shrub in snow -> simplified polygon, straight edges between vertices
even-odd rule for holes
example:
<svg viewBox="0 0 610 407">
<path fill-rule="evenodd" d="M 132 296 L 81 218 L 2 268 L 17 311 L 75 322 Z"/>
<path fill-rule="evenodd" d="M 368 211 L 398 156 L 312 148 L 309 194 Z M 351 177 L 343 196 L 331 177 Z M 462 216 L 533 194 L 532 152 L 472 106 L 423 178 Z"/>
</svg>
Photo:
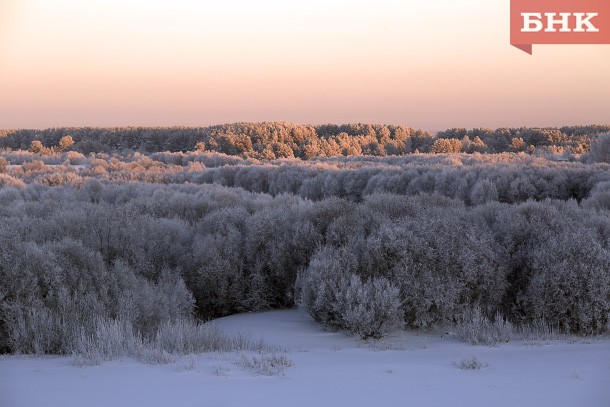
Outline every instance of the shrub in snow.
<svg viewBox="0 0 610 407">
<path fill-rule="evenodd" d="M 91 334 L 81 328 L 75 337 L 72 349 L 76 365 L 96 365 L 106 361 L 128 357 L 132 357 L 144 363 L 151 364 L 165 364 L 175 362 L 179 355 L 192 354 L 199 354 L 207 352 L 255 351 L 261 353 L 276 352 L 277 349 L 243 335 L 231 336 L 226 335 L 213 325 L 200 323 L 184 319 L 172 322 L 164 322 L 153 336 L 143 337 L 136 332 L 129 321 L 99 318 L 95 321 L 95 328 Z"/>
<path fill-rule="evenodd" d="M 571 377 L 574 379 L 578 380 L 582 379 L 582 374 L 581 376 L 580 370 L 576 369 L 573 369 Z"/>
<path fill-rule="evenodd" d="M 610 251 L 595 239 L 596 230 L 574 225 L 574 229 L 565 231 L 544 241 L 531 255 L 531 267 L 532 273 L 527 288 L 520 298 L 527 320 L 544 319 L 568 332 L 591 335 L 600 333 L 607 329 L 610 313 Z"/>
<path fill-rule="evenodd" d="M 160 326 L 154 339 L 154 346 L 166 352 L 181 354 L 193 354 L 222 349 L 226 344 L 227 339 L 219 330 L 207 325 L 199 324 L 192 321 L 182 320 L 172 322 L 166 322 Z"/>
<path fill-rule="evenodd" d="M 339 296 L 337 307 L 345 326 L 348 331 L 365 339 L 371 338 L 378 339 L 391 330 L 401 326 L 401 316 L 399 293 L 399 289 L 391 284 L 388 280 L 382 277 L 378 278 L 372 278 L 364 282 L 360 277 L 352 275 L 346 285 L 344 280 L 344 290 Z"/>
<path fill-rule="evenodd" d="M 241 350 L 255 350 L 261 352 L 270 351 L 274 349 L 260 340 L 258 341 L 254 340 L 250 337 L 239 334 L 234 336 L 229 336 L 225 334 L 212 324 L 206 324 L 184 319 L 173 322 L 167 322 L 160 326 L 154 338 L 151 342 L 152 346 L 172 354 L 197 354 L 207 352 L 227 352 Z"/>
<path fill-rule="evenodd" d="M 144 351 L 144 345 L 140 337 L 134 334 L 131 324 L 125 321 L 113 320 L 98 318 L 95 325 L 95 329 L 92 334 L 87 333 L 82 327 L 74 340 L 72 352 L 75 357 L 76 363 L 83 364 L 97 365 L 103 362 L 133 355 L 139 354 Z"/>
<path fill-rule="evenodd" d="M 405 322 L 414 327 L 424 327 L 447 324 L 458 320 L 464 310 L 474 303 L 480 304 L 485 313 L 499 308 L 506 286 L 506 267 L 502 264 L 501 248 L 497 244 L 488 229 L 481 225 L 479 219 L 470 219 L 463 209 L 451 211 L 452 216 L 444 215 L 445 210 L 436 212 L 429 218 L 418 219 L 394 226 L 393 239 L 388 239 L 395 242 L 398 260 L 392 269 L 392 281 L 399 285 L 403 304 Z"/>
<path fill-rule="evenodd" d="M 242 354 L 241 359 L 236 363 L 240 366 L 252 372 L 256 375 L 271 376 L 275 376 L 283 374 L 286 368 L 291 367 L 293 364 L 286 354 L 276 353 L 270 353 L 268 354 L 262 354 L 254 355 Z"/>
<path fill-rule="evenodd" d="M 5 313 L 10 315 L 14 318 L 8 326 L 7 342 L 14 353 L 20 353 L 27 354 L 32 353 L 37 355 L 51 353 L 63 347 L 65 333 L 61 331 L 61 322 L 56 314 L 48 309 L 38 305 L 26 310 L 14 305 L 5 306 Z"/>
<path fill-rule="evenodd" d="M 300 298 L 299 303 L 315 320 L 324 326 L 333 327 L 340 327 L 342 323 L 340 316 L 336 311 L 336 305 L 340 289 L 345 278 L 344 268 L 349 269 L 352 262 L 342 253 L 338 250 L 325 246 L 313 257 L 308 268 L 300 272 L 295 285 L 295 291 L 300 292 Z"/>
<path fill-rule="evenodd" d="M 214 365 L 212 368 L 212 374 L 214 374 L 216 376 L 227 376 L 229 372 L 229 369 L 226 367 L 222 365 Z"/>
<path fill-rule="evenodd" d="M 552 326 L 545 320 L 537 318 L 529 322 L 522 323 L 519 327 L 518 332 L 523 341 L 545 341 L 558 339 L 562 336 L 558 329 Z"/>
<path fill-rule="evenodd" d="M 457 324 L 456 329 L 457 337 L 466 342 L 476 345 L 484 345 L 491 346 L 499 344 L 497 343 L 509 342 L 513 331 L 512 324 L 497 312 L 494 319 L 492 320 L 483 314 L 479 306 L 475 306 L 470 310 L 466 311 L 463 316 L 461 321 Z"/>
<path fill-rule="evenodd" d="M 381 337 L 389 331 L 401 325 L 402 312 L 400 306 L 399 289 L 390 283 L 385 277 L 373 277 L 366 280 L 348 271 L 350 266 L 349 255 L 328 247 L 319 252 L 312 261 L 309 268 L 301 274 L 298 283 L 301 294 L 301 304 L 320 324 L 346 330 L 364 339 Z"/>
<path fill-rule="evenodd" d="M 546 201 L 524 203 L 512 210 L 500 212 L 494 227 L 497 237 L 507 251 L 507 263 L 510 270 L 507 278 L 508 284 L 504 297 L 502 309 L 510 313 L 511 320 L 521 323 L 542 319 L 561 331 L 582 335 L 597 334 L 607 329 L 610 310 L 610 252 L 608 245 L 608 217 L 604 215 L 595 216 L 585 211 L 574 201 L 566 202 Z"/>
<path fill-rule="evenodd" d="M 152 347 L 141 347 L 134 356 L 138 360 L 143 363 L 153 365 L 159 365 L 166 364 L 175 363 L 178 358 L 177 354 L 171 354 L 161 349 L 156 348 Z"/>
<path fill-rule="evenodd" d="M 460 369 L 465 370 L 479 370 L 489 366 L 488 363 L 482 360 L 476 356 L 472 356 L 470 357 L 464 358 L 458 361 L 453 361 L 453 365 Z"/>
<path fill-rule="evenodd" d="M 107 328 L 99 320 L 119 320 L 133 330 L 135 335 L 147 338 L 155 335 L 158 328 L 162 323 L 190 317 L 192 312 L 193 298 L 180 276 L 176 272 L 163 271 L 155 283 L 137 275 L 124 262 L 118 261 L 109 269 L 105 264 L 100 254 L 71 239 L 64 240 L 43 245 L 28 243 L 11 251 L 12 258 L 5 259 L 6 271 L 2 284 L 11 295 L 0 303 L 1 328 L 5 331 L 10 349 L 16 353 L 55 354 L 70 354 L 84 333 L 88 337 L 104 336 L 103 330 Z"/>
</svg>

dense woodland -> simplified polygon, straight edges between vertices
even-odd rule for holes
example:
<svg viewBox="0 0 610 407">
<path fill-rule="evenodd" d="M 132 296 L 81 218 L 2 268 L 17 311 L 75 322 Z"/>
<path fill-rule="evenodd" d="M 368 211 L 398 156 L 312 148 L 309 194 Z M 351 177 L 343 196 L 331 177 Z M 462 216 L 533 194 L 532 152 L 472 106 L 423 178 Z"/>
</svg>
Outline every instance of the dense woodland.
<svg viewBox="0 0 610 407">
<path fill-rule="evenodd" d="M 469 130 L 456 128 L 432 134 L 430 132 L 403 126 L 395 126 L 360 124 L 336 125 L 332 124 L 312 126 L 287 123 L 270 122 L 266 123 L 239 123 L 197 128 L 180 127 L 160 128 L 125 127 L 121 128 L 59 128 L 43 130 L 0 130 L 0 149 L 29 150 L 35 140 L 40 142 L 40 151 L 58 145 L 61 137 L 70 136 L 75 143 L 73 149 L 84 154 L 132 151 L 147 153 L 167 151 L 171 152 L 206 151 L 257 159 L 294 158 L 308 159 L 321 156 L 390 156 L 414 153 L 491 153 L 514 152 L 560 156 L 586 153 L 596 135 L 610 132 L 610 125 L 575 126 L 558 128 L 503 128 L 494 130 L 482 128 Z"/>
<path fill-rule="evenodd" d="M 603 126 L 554 129 L 451 130 L 434 135 L 401 127 L 357 125 L 304 126 L 276 123 L 227 125 L 196 129 L 58 129 L 43 131 L 6 131 L 0 139 L 0 318 L 0 348 L 7 353 L 72 353 L 78 338 L 95 336 L 101 321 L 119 321 L 144 338 L 157 336 L 164 324 L 190 319 L 205 320 L 240 312 L 303 306 L 319 323 L 372 339 L 396 327 L 422 328 L 457 325 L 475 317 L 493 324 L 543 324 L 571 334 L 592 335 L 608 331 L 610 314 L 610 136 L 598 135 L 610 129 Z M 457 151 L 436 151 L 446 139 Z M 528 146 L 509 154 L 516 138 Z"/>
</svg>

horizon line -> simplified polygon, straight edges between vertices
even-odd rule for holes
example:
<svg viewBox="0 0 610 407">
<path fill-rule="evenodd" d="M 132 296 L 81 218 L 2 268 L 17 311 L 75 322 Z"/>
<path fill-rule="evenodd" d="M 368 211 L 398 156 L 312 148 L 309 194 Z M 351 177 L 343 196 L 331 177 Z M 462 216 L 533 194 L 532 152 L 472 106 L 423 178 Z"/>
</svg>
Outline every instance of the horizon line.
<svg viewBox="0 0 610 407">
<path fill-rule="evenodd" d="M 182 125 L 178 124 L 170 125 L 137 125 L 133 124 L 121 125 L 69 125 L 42 127 L 24 127 L 8 128 L 0 127 L 0 131 L 6 132 L 17 131 L 46 131 L 60 129 L 119 129 L 123 128 L 132 129 L 171 129 L 176 128 L 197 129 L 233 125 L 256 124 L 282 124 L 317 127 L 327 125 L 341 126 L 352 125 L 386 126 L 399 127 L 406 127 L 415 130 L 426 131 L 432 133 L 437 133 L 441 131 L 456 129 L 464 129 L 468 130 L 483 129 L 491 130 L 508 129 L 559 129 L 565 127 L 577 127 L 610 126 L 610 122 L 606 123 L 570 124 L 559 125 L 533 126 L 524 125 L 514 126 L 501 126 L 493 128 L 484 126 L 474 127 L 457 126 L 440 129 L 428 129 L 415 127 L 405 124 L 401 124 L 374 122 L 332 122 L 310 123 L 287 121 L 263 121 L 243 121 L 227 122 L 205 125 Z"/>
</svg>

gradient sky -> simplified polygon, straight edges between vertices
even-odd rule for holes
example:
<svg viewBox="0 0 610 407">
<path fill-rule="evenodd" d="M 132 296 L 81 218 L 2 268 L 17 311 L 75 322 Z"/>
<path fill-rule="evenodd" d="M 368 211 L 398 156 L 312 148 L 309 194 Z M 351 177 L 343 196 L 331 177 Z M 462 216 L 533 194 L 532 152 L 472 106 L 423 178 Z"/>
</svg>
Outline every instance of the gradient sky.
<svg viewBox="0 0 610 407">
<path fill-rule="evenodd" d="M 317 124 L 355 122 L 401 124 L 432 130 L 454 127 L 553 126 L 610 122 L 610 45 L 535 45 L 533 57 L 509 45 L 509 0 L 322 0 L 295 1 L 283 0 L 86 0 L 0 0 L 0 128 L 40 128 L 60 126 L 171 125 L 204 125 L 241 121 L 286 121 Z"/>
</svg>

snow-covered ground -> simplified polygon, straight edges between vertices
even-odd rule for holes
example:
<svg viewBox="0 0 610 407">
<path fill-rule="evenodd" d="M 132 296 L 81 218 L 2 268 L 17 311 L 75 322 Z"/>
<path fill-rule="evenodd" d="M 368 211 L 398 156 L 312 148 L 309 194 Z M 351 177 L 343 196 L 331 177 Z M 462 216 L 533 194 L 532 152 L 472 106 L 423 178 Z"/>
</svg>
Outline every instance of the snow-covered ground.
<svg viewBox="0 0 610 407">
<path fill-rule="evenodd" d="M 558 341 L 533 346 L 516 341 L 497 347 L 476 347 L 459 342 L 451 337 L 413 332 L 396 334 L 380 342 L 366 343 L 341 334 L 323 331 L 302 311 L 289 310 L 231 316 L 216 322 L 225 330 L 245 333 L 283 347 L 293 364 L 279 376 L 258 376 L 239 363 L 241 354 L 217 354 L 185 357 L 171 365 L 146 365 L 130 360 L 110 362 L 91 367 L 73 367 L 72 357 L 50 357 L 40 358 L 13 356 L 0 358 L 0 407 L 29 406 L 250 406 L 469 406 L 551 406 L 610 407 L 610 338 L 574 342 Z M 479 370 L 462 370 L 454 364 L 472 356 L 489 365 Z"/>
</svg>

